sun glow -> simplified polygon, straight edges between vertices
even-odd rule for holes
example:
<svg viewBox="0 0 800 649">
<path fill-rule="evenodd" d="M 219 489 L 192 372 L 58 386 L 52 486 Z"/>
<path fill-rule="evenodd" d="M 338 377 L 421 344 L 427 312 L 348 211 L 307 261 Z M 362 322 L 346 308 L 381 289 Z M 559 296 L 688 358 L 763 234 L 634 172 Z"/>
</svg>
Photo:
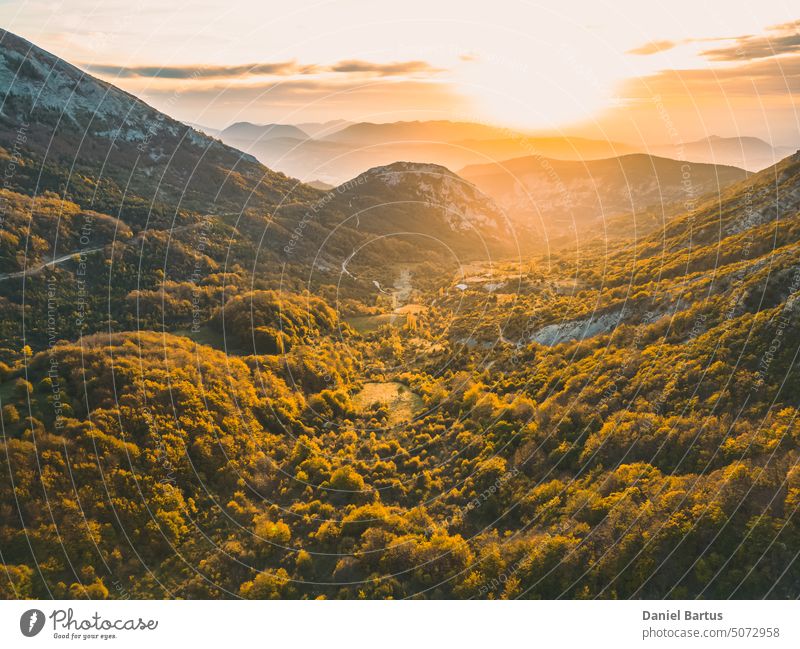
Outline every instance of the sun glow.
<svg viewBox="0 0 800 649">
<path fill-rule="evenodd" d="M 715 73 L 746 62 L 703 57 L 703 49 L 736 47 L 740 37 L 796 20 L 791 3 L 769 0 L 759 3 L 759 26 L 753 23 L 752 4 L 743 0 L 727 1 L 724 10 L 692 0 L 673 0 L 667 7 L 631 0 L 567 3 L 551 0 L 467 4 L 449 1 L 407 0 L 392 7 L 391 19 L 379 3 L 354 0 L 335 2 L 296 0 L 288 11 L 277 12 L 267 3 L 246 1 L 195 7 L 191 13 L 151 0 L 142 0 L 133 11 L 127 2 L 111 1 L 99 8 L 87 0 L 77 0 L 45 17 L 42 10 L 21 11 L 0 3 L 0 16 L 5 26 L 115 84 L 143 97 L 178 118 L 221 128 L 234 121 L 287 122 L 336 120 L 377 121 L 440 119 L 481 121 L 526 130 L 593 128 L 593 137 L 630 137 L 630 110 L 647 105 L 648 116 L 637 115 L 644 133 L 660 123 L 639 91 L 632 98 L 624 95 L 638 79 L 649 95 L 661 94 L 684 138 L 701 137 L 709 122 L 718 123 L 731 108 L 742 108 L 736 124 L 725 118 L 723 127 L 730 136 L 740 130 L 771 139 L 759 107 L 740 106 L 751 94 L 741 92 L 744 78 L 723 87 L 715 85 Z M 664 91 L 664 71 L 706 71 L 706 76 L 694 85 L 709 92 L 684 94 L 673 101 Z M 758 97 L 791 119 L 791 79 L 783 83 L 771 72 Z M 241 72 L 250 66 L 264 74 Z"/>
<path fill-rule="evenodd" d="M 476 59 L 463 66 L 456 75 L 456 84 L 462 95 L 472 98 L 478 118 L 519 128 L 540 129 L 553 129 L 569 123 L 586 120 L 613 103 L 613 85 L 601 82 L 596 72 L 578 64 L 565 47 L 555 51 L 548 57 L 546 65 L 529 64 L 516 60 L 488 56 L 484 59 Z"/>
</svg>

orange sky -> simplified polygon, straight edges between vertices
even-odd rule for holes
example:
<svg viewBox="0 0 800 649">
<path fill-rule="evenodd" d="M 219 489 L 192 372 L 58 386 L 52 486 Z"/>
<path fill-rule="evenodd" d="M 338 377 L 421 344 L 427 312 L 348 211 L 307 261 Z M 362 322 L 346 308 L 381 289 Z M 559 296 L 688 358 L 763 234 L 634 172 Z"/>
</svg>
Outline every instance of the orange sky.
<svg viewBox="0 0 800 649">
<path fill-rule="evenodd" d="M 794 96 L 800 89 L 800 9 L 785 0 L 734 1 L 673 0 L 667 3 L 623 0 L 463 3 L 431 0 L 308 2 L 225 2 L 197 1 L 180 3 L 74 0 L 59 6 L 44 2 L 0 2 L 0 17 L 5 27 L 141 97 L 179 119 L 219 128 L 235 121 L 299 123 L 340 118 L 371 121 L 432 118 L 487 122 L 531 130 L 558 130 L 631 142 L 664 143 L 689 140 L 710 135 L 756 135 L 777 144 L 800 144 Z"/>
</svg>

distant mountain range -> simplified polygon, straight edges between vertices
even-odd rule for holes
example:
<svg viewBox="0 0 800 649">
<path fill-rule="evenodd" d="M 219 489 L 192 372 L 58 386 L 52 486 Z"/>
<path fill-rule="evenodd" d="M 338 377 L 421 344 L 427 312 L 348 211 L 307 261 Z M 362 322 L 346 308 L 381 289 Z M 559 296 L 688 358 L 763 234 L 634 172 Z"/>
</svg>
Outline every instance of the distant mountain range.
<svg viewBox="0 0 800 649">
<path fill-rule="evenodd" d="M 651 148 L 651 152 L 668 157 L 695 162 L 728 165 L 742 168 L 751 171 L 758 171 L 776 163 L 794 152 L 794 148 L 790 147 L 774 146 L 763 140 L 755 137 L 721 137 L 713 135 L 706 138 L 676 145 L 662 145 Z"/>
<path fill-rule="evenodd" d="M 330 184 L 338 184 L 372 167 L 390 164 L 398 160 L 437 164 L 453 169 L 531 154 L 565 160 L 606 158 L 634 152 L 633 148 L 625 144 L 574 137 L 536 137 L 497 127 L 464 122 L 436 121 L 382 123 L 361 123 L 346 125 L 334 124 L 319 131 L 319 136 L 312 136 L 313 125 L 304 125 L 310 130 L 298 133 L 293 126 L 275 124 L 257 125 L 238 123 L 220 132 L 219 137 L 225 142 L 257 157 L 263 164 L 304 180 L 321 180 Z"/>
<path fill-rule="evenodd" d="M 224 140 L 241 141 L 246 144 L 255 141 L 267 140 L 277 138 L 292 138 L 302 140 L 308 139 L 309 135 L 299 128 L 291 125 L 273 124 L 257 125 L 246 122 L 238 122 L 226 128 L 220 132 L 220 137 Z"/>
<path fill-rule="evenodd" d="M 416 141 L 449 142 L 469 140 L 494 140 L 506 138 L 513 134 L 509 129 L 469 122 L 456 122 L 445 120 L 434 120 L 430 121 L 405 121 L 386 123 L 376 123 L 364 122 L 352 124 L 324 138 L 327 140 L 367 146 L 387 142 Z"/>
<path fill-rule="evenodd" d="M 316 138 L 328 136 L 352 124 L 352 122 L 342 119 L 336 119 L 323 122 L 307 122 L 296 124 L 296 126 L 311 137 Z"/>
<path fill-rule="evenodd" d="M 677 160 L 731 166 L 755 172 L 775 163 L 794 151 L 789 147 L 775 147 L 755 137 L 726 138 L 715 136 L 692 142 L 644 147 L 624 143 L 569 136 L 540 136 L 483 124 L 438 120 L 384 123 L 347 123 L 342 121 L 330 123 L 298 125 L 237 123 L 217 134 L 225 142 L 255 156 L 265 165 L 306 181 L 318 180 L 335 185 L 375 166 L 382 166 L 398 160 L 435 163 L 453 169 L 529 156 L 575 161 L 605 159 L 636 153 L 644 153 Z"/>
</svg>

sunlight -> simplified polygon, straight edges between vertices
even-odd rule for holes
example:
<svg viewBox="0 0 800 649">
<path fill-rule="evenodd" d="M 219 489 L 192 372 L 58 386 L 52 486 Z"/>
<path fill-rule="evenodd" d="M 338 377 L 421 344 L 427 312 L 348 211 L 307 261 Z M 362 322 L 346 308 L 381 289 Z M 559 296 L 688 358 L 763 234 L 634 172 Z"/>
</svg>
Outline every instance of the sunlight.
<svg viewBox="0 0 800 649">
<path fill-rule="evenodd" d="M 548 58 L 547 65 L 543 67 L 501 59 L 476 60 L 458 70 L 456 77 L 458 86 L 463 94 L 471 98 L 479 115 L 490 122 L 525 129 L 556 129 L 567 124 L 589 118 L 613 102 L 612 87 L 600 81 L 595 73 L 577 64 L 565 47 Z"/>
<path fill-rule="evenodd" d="M 74 0 L 64 3 L 0 0 L 0 406 L 0 601 L 9 621 L 0 636 L 83 641 L 121 639 L 117 646 L 292 646 L 489 649 L 497 646 L 632 647 L 651 639 L 769 639 L 769 647 L 797 646 L 791 603 L 800 599 L 800 267 L 800 19 L 789 0 L 647 3 L 640 0 L 332 1 Z M 237 600 L 309 600 L 302 610 L 285 601 L 257 604 Z M 365 600 L 385 600 L 391 620 Z"/>
</svg>

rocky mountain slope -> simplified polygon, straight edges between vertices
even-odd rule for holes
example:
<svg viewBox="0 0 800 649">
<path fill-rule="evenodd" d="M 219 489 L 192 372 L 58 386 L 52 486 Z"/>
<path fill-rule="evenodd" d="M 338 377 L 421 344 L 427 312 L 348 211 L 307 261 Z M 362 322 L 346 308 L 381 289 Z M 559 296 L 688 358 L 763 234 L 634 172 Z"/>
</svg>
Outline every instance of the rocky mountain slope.
<svg viewBox="0 0 800 649">
<path fill-rule="evenodd" d="M 513 231 L 504 214 L 494 202 L 473 185 L 440 165 L 398 162 L 385 166 L 373 168 L 336 188 L 330 207 L 346 217 L 346 226 L 383 236 L 395 234 L 420 237 L 416 245 L 427 248 L 437 243 L 426 243 L 423 239 L 438 239 L 443 246 L 453 248 L 463 254 L 470 250 L 513 251 L 513 245 L 509 241 L 513 236 Z"/>
</svg>

